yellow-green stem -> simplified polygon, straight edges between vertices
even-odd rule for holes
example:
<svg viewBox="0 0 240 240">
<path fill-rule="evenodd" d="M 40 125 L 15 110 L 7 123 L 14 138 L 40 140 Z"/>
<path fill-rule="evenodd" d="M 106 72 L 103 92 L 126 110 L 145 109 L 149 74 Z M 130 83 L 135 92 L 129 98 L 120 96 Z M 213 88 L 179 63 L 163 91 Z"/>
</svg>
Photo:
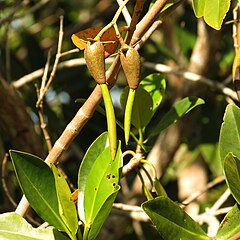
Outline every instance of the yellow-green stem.
<svg viewBox="0 0 240 240">
<path fill-rule="evenodd" d="M 128 144 L 130 133 L 131 126 L 132 110 L 135 97 L 136 90 L 130 88 L 128 96 L 125 110 L 124 125 L 125 141 L 128 146 Z"/>
<path fill-rule="evenodd" d="M 112 159 L 116 158 L 115 157 L 117 146 L 117 139 L 116 126 L 116 122 L 114 109 L 111 97 L 109 91 L 109 90 L 106 84 L 100 84 L 100 85 L 102 92 L 104 102 L 106 111 L 107 124 L 109 141 L 110 147 L 110 151 Z"/>
<path fill-rule="evenodd" d="M 84 228 L 83 236 L 83 240 L 87 240 L 88 239 L 88 235 L 90 230 L 90 226 L 88 225 L 87 224 Z"/>
</svg>

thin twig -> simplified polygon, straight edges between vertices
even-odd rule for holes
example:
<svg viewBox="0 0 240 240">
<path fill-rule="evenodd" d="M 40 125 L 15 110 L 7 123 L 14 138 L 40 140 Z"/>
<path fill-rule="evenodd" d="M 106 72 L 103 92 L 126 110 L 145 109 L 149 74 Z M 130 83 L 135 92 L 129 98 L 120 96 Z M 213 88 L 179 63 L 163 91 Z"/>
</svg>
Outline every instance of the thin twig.
<svg viewBox="0 0 240 240">
<path fill-rule="evenodd" d="M 29 83 L 42 76 L 44 72 L 44 68 L 42 68 L 35 71 L 24 76 L 17 80 L 12 83 L 13 87 L 17 89 L 23 87 L 24 85 Z M 59 63 L 57 67 L 57 70 L 60 70 L 65 68 L 69 68 L 81 66 L 86 64 L 85 59 L 83 58 L 75 58 L 77 59 L 73 59 L 65 61 Z M 113 62 L 114 58 L 109 58 L 105 60 L 106 64 L 108 64 Z M 52 67 L 50 67 L 49 71 L 53 70 L 52 69 Z M 63 53 L 60 55 L 63 56 Z M 70 52 L 69 50 L 68 52 Z M 75 49 L 74 50 L 75 52 Z"/>
<path fill-rule="evenodd" d="M 153 33 L 162 23 L 162 21 L 160 20 L 156 20 L 150 27 L 142 37 L 138 43 L 137 43 L 135 47 L 136 49 L 137 50 L 141 48 Z"/>
<path fill-rule="evenodd" d="M 130 13 L 129 13 L 127 8 L 126 7 L 125 5 L 123 9 L 122 8 L 122 13 L 127 24 L 129 26 L 131 21 L 131 17 Z M 121 6 L 123 4 L 123 0 L 117 0 L 119 6 Z"/>
<path fill-rule="evenodd" d="M 182 202 L 182 204 L 187 205 L 199 197 L 204 193 L 211 188 L 224 181 L 224 177 L 222 176 L 220 176 L 216 178 L 212 181 L 207 184 L 205 188 L 199 191 L 195 192 L 192 194 Z"/>
<path fill-rule="evenodd" d="M 136 221 L 136 220 L 132 222 L 132 225 L 138 240 L 144 240 L 146 239 L 144 233 L 142 226 L 140 222 L 141 221 Z"/>
<path fill-rule="evenodd" d="M 210 213 L 214 212 L 220 208 L 229 197 L 231 194 L 231 192 L 229 188 L 220 196 L 220 197 L 214 204 L 211 208 L 206 211 L 209 213 Z"/>
<path fill-rule="evenodd" d="M 233 207 L 227 207 L 219 209 L 214 212 L 212 212 L 212 215 L 216 216 L 228 213 Z"/>
<path fill-rule="evenodd" d="M 37 107 L 40 122 L 40 126 L 42 130 L 46 144 L 49 152 L 52 148 L 52 145 L 50 136 L 47 129 L 47 125 L 44 118 L 43 105 L 43 98 L 42 100 L 38 102 L 38 101 L 41 95 L 42 96 L 45 89 L 46 88 L 47 76 L 49 70 L 51 54 L 51 50 L 50 52 L 49 50 L 46 65 L 45 64 L 45 69 L 43 75 L 40 90 L 37 85 L 37 84 L 35 85 L 37 94 L 38 100 L 37 99 L 38 104 L 36 104 L 36 109 Z"/>
<path fill-rule="evenodd" d="M 203 83 L 214 89 L 221 91 L 224 95 L 228 96 L 237 101 L 238 101 L 238 99 L 236 93 L 236 92 L 220 83 L 221 82 L 214 81 L 210 79 L 194 73 L 180 70 L 166 65 L 161 64 L 157 64 L 148 62 L 144 62 L 143 65 L 144 66 L 147 68 L 155 70 L 159 72 L 165 73 L 169 73 L 181 76 L 188 80 L 196 82 L 198 81 Z"/>
<path fill-rule="evenodd" d="M 80 50 L 77 48 L 61 53 L 61 57 L 63 57 L 73 53 L 78 53 Z"/>
<path fill-rule="evenodd" d="M 239 35 L 238 37 L 238 27 L 239 23 L 238 21 L 239 5 L 239 1 L 234 8 L 233 11 L 233 19 L 234 21 L 232 29 L 233 33 L 232 35 L 234 44 L 235 52 L 236 53 L 238 49 L 239 45 L 238 40 Z"/>
<path fill-rule="evenodd" d="M 52 145 L 50 136 L 47 129 L 47 125 L 44 118 L 43 106 L 41 102 L 37 107 L 38 111 L 39 120 L 40 122 L 40 126 L 42 130 L 45 141 L 47 145 L 48 150 L 49 152 L 52 148 Z M 40 94 L 40 91 L 37 85 L 37 83 L 35 86 L 38 98 L 39 98 Z"/>
<path fill-rule="evenodd" d="M 143 8 L 143 7 L 145 0 L 137 0 L 135 6 L 134 5 L 134 10 L 131 22 L 129 26 L 129 30 L 127 34 L 126 43 L 126 44 L 130 44 L 133 34 L 136 28 L 136 26 L 139 20 L 141 12 L 142 12 Z"/>
<path fill-rule="evenodd" d="M 129 205 L 121 203 L 113 203 L 113 207 L 117 209 L 130 212 L 134 211 L 135 212 L 143 212 L 143 209 L 141 207 L 133 205 Z"/>
<path fill-rule="evenodd" d="M 139 41 L 144 34 L 150 27 L 158 16 L 168 0 L 156 0 L 156 1 L 152 7 L 146 14 L 142 19 L 137 25 L 136 31 L 135 31 L 131 41 L 131 45 L 135 45 L 134 44 Z"/>
<path fill-rule="evenodd" d="M 42 101 L 52 82 L 55 76 L 55 74 L 57 70 L 57 66 L 58 66 L 61 55 L 61 51 L 63 38 L 64 33 L 63 30 L 63 16 L 61 16 L 60 19 L 60 26 L 58 42 L 57 52 L 55 60 L 52 71 L 44 89 L 44 90 L 40 92 L 40 95 L 36 104 L 38 106 Z"/>
<path fill-rule="evenodd" d="M 46 63 L 43 74 L 41 84 L 41 86 L 39 90 L 40 92 L 38 97 L 39 99 L 39 96 L 43 94 L 44 93 L 40 93 L 43 92 L 46 86 L 47 78 L 48 73 L 50 65 L 51 53 L 51 48 L 48 52 L 47 60 Z M 42 105 L 43 98 L 39 103 L 38 105 Z"/>
<path fill-rule="evenodd" d="M 13 206 L 14 207 L 18 206 L 17 205 L 17 204 L 14 200 L 9 191 L 5 180 L 6 176 L 6 166 L 8 157 L 8 153 L 7 155 L 6 153 L 2 161 L 2 171 L 1 173 L 2 177 L 1 175 L 2 185 L 3 189 L 10 202 Z"/>
</svg>

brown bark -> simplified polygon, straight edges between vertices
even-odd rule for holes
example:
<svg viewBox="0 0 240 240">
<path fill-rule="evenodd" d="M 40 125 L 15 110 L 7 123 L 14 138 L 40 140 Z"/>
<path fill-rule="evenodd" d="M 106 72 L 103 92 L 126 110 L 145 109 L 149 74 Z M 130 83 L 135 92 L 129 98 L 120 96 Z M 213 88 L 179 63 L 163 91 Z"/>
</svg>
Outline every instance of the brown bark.
<svg viewBox="0 0 240 240">
<path fill-rule="evenodd" d="M 0 78 L 0 128 L 4 133 L 7 137 L 9 143 L 12 143 L 9 147 L 15 149 L 28 152 L 40 156 L 44 155 L 40 136 L 36 133 L 33 122 L 31 119 L 29 114 L 23 101 L 14 88 L 4 80 Z M 6 151 L 9 149 L 5 149 Z"/>
</svg>

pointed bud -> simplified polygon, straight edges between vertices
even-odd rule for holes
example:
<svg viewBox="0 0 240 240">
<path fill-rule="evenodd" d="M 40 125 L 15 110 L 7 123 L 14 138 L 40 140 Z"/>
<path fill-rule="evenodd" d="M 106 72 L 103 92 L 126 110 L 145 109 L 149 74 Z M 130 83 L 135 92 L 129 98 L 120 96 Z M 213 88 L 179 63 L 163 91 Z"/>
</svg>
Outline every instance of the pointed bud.
<svg viewBox="0 0 240 240">
<path fill-rule="evenodd" d="M 104 47 L 102 43 L 100 42 L 95 42 L 91 44 L 92 43 L 88 42 L 85 48 L 84 55 L 85 61 L 90 73 L 97 83 L 100 84 L 106 83 L 105 66 Z"/>
<path fill-rule="evenodd" d="M 127 79 L 129 87 L 134 90 L 137 89 L 138 86 L 140 82 L 140 75 L 141 65 L 140 56 L 138 52 L 135 48 L 131 47 L 130 46 L 126 52 L 127 53 L 121 52 L 120 53 L 120 58 L 123 70 Z"/>
</svg>

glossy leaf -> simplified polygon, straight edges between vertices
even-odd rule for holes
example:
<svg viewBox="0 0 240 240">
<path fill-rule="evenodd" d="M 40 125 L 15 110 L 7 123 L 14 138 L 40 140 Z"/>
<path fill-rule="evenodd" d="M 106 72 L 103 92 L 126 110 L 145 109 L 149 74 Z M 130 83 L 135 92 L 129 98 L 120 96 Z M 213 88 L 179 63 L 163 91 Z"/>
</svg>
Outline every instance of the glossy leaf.
<svg viewBox="0 0 240 240">
<path fill-rule="evenodd" d="M 223 122 L 221 127 L 219 140 L 220 156 L 222 163 L 229 152 L 231 152 L 240 159 L 240 109 L 234 104 L 229 104 L 226 108 L 225 114 L 224 115 Z"/>
<path fill-rule="evenodd" d="M 93 165 L 97 158 L 109 145 L 108 136 L 107 132 L 105 132 L 99 136 L 91 145 L 87 151 L 82 161 L 81 165 L 79 169 L 78 178 L 78 211 L 80 220 L 84 223 L 86 222 L 85 218 L 84 207 L 84 195 L 85 189 L 89 174 Z"/>
<path fill-rule="evenodd" d="M 40 217 L 46 221 L 51 225 L 58 229 L 69 233 L 69 231 L 62 219 L 59 213 L 59 208 L 57 195 L 56 190 L 54 177 L 52 172 L 49 166 L 41 159 L 33 155 L 19 151 L 15 151 L 11 150 L 10 154 L 17 177 L 20 185 L 26 197 L 30 203 L 33 209 L 38 213 Z"/>
<path fill-rule="evenodd" d="M 153 101 L 150 94 L 140 85 L 137 89 L 135 95 L 132 112 L 132 121 L 131 119 L 132 125 L 133 125 L 138 129 L 143 129 L 148 124 L 152 117 L 153 113 Z M 129 89 L 129 88 L 127 85 L 122 92 L 120 100 L 122 106 L 124 112 L 125 110 L 126 105 Z"/>
<path fill-rule="evenodd" d="M 76 46 L 81 50 L 85 49 L 86 43 L 87 41 L 92 40 L 96 37 L 99 32 L 104 28 L 102 27 L 91 27 L 93 28 L 88 28 L 74 34 L 73 34 L 71 38 L 75 46 Z M 118 39 L 116 36 L 116 35 L 115 31 L 113 27 L 111 27 L 102 35 L 101 40 L 103 42 L 110 42 L 105 44 L 105 58 L 106 58 L 115 52 L 117 48 L 118 44 Z"/>
<path fill-rule="evenodd" d="M 10 212 L 8 213 L 0 214 L 0 239 L 3 240 L 47 240 L 67 240 L 68 238 L 64 236 L 56 230 L 52 228 L 42 229 L 33 228 L 26 220 L 16 213 L 14 212 Z"/>
<path fill-rule="evenodd" d="M 230 7 L 230 0 L 193 0 L 193 7 L 196 17 L 203 17 L 206 23 L 213 28 L 217 30 L 220 30 L 223 20 L 225 17 Z"/>
<path fill-rule="evenodd" d="M 217 233 L 215 239 L 218 240 L 228 240 L 230 239 L 238 233 L 240 232 L 240 225 L 239 221 L 240 217 L 240 212 L 239 205 L 237 204 L 235 204 L 233 208 L 229 211 L 222 221 L 220 225 Z"/>
<path fill-rule="evenodd" d="M 170 199 L 166 197 L 158 197 L 142 204 L 142 208 L 148 215 L 153 223 L 156 227 L 161 237 L 165 240 L 181 239 L 184 240 L 208 240 L 210 239 L 202 229 L 186 212 Z"/>
<path fill-rule="evenodd" d="M 74 203 L 71 199 L 71 192 L 67 183 L 64 177 L 60 171 L 53 165 L 51 165 L 52 170 L 54 175 L 58 199 L 60 215 L 62 219 L 71 232 L 73 237 L 76 235 L 78 228 L 78 221 L 76 207 Z"/>
<path fill-rule="evenodd" d="M 174 105 L 163 117 L 157 124 L 150 128 L 145 131 L 147 131 L 146 134 L 148 134 L 148 139 L 157 135 L 163 130 L 165 129 L 189 112 L 191 110 L 197 106 L 203 104 L 204 104 L 204 100 L 200 99 L 202 98 L 192 97 L 187 97 L 185 98 L 174 104 Z"/>
<path fill-rule="evenodd" d="M 152 99 L 153 103 L 152 111 L 152 115 L 155 113 L 161 102 L 165 93 L 166 87 L 166 81 L 163 75 L 159 73 L 155 73 L 149 75 L 141 81 L 141 85 L 150 95 Z"/>
<path fill-rule="evenodd" d="M 198 17 L 198 18 L 203 16 L 204 15 L 204 11 L 205 5 L 206 0 L 192 0 L 194 13 L 195 13 L 196 17 Z"/>
<path fill-rule="evenodd" d="M 89 173 L 85 188 L 84 195 L 84 199 L 85 221 L 85 226 L 95 233 L 94 235 L 98 233 L 101 227 L 109 213 L 111 209 L 111 204 L 104 205 L 110 197 L 112 204 L 115 198 L 111 198 L 112 195 L 116 197 L 116 193 L 119 189 L 119 185 L 118 185 L 120 177 L 119 174 L 119 170 L 121 161 L 120 152 L 120 144 L 119 142 L 116 157 L 114 160 L 112 160 L 109 147 L 104 150 L 97 158 L 92 167 Z M 101 209 L 103 209 L 101 215 L 99 215 Z M 98 224 L 94 224 L 96 220 Z M 105 207 L 108 206 L 108 208 Z"/>
<path fill-rule="evenodd" d="M 100 231 L 102 226 L 110 212 L 112 208 L 112 205 L 114 201 L 115 200 L 119 190 L 120 190 L 120 186 L 118 184 L 115 190 L 107 199 L 102 206 L 93 222 L 92 227 L 91 227 L 88 235 L 88 239 L 95 239 Z"/>
<path fill-rule="evenodd" d="M 239 205 L 240 201 L 240 187 L 239 189 L 240 181 L 240 160 L 230 152 L 231 153 L 228 153 L 224 161 L 224 171 L 226 179 L 227 184 L 233 196 Z"/>
</svg>

